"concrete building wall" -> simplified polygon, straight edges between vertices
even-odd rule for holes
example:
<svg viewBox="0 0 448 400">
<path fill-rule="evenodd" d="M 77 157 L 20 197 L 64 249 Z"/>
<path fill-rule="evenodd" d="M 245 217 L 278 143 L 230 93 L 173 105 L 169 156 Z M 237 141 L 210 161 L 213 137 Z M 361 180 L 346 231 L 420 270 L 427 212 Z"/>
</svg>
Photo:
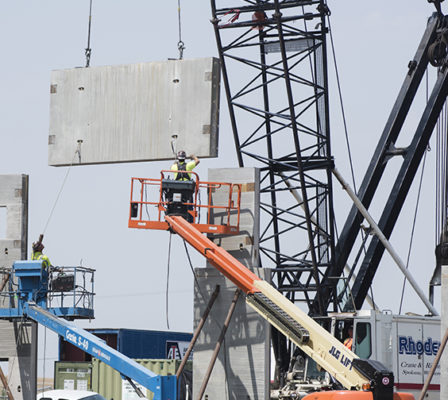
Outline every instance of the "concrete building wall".
<svg viewBox="0 0 448 400">
<path fill-rule="evenodd" d="M 36 396 L 37 339 L 37 324 L 30 322 L 18 322 L 0 321 L 0 360 L 8 362 L 8 383 L 13 394 L 15 400 L 34 400 Z M 11 268 L 14 261 L 27 258 L 28 198 L 28 175 L 0 175 L 0 207 L 6 208 L 6 229 L 2 230 L 6 235 L 0 238 L 0 268 Z M 9 296 L 0 296 L 0 307 L 9 307 Z M 8 284 L 2 292 L 8 291 Z M 4 274 L 0 277 L 3 281 Z"/>
<path fill-rule="evenodd" d="M 50 103 L 49 164 L 55 166 L 68 165 L 160 160 L 173 158 L 171 143 L 172 135 L 177 135 L 176 148 L 201 157 L 216 157 L 218 150 L 218 138 L 220 75 L 219 60 L 214 58 L 175 60 L 127 65 L 80 68 L 53 71 L 51 76 Z M 80 152 L 75 157 L 75 152 L 81 139 Z"/>
<path fill-rule="evenodd" d="M 448 328 L 448 266 L 442 265 L 442 276 L 441 305 L 441 338 L 443 338 Z M 448 400 L 448 347 L 446 347 L 442 355 L 441 360 L 441 372 L 440 383 L 441 387 L 440 398 L 442 400 Z"/>
<path fill-rule="evenodd" d="M 244 293 L 239 299 L 205 393 L 209 399 L 218 400 L 230 399 L 259 400 L 269 399 L 270 345 L 270 325 L 245 303 Z M 229 236 L 210 235 L 210 238 L 261 277 L 270 281 L 270 270 L 256 268 L 259 262 L 258 253 L 259 221 L 259 170 L 254 168 L 233 168 L 229 169 L 215 169 L 209 170 L 208 180 L 215 182 L 230 182 L 242 184 L 240 234 Z M 220 292 L 195 347 L 193 367 L 193 399 L 197 397 L 217 341 L 234 295 L 236 287 L 213 267 L 209 266 L 204 269 L 195 269 L 199 286 L 195 288 L 194 317 L 194 326 L 196 327 L 216 285 L 220 285 Z M 228 195 L 217 190 L 213 195 L 213 200 L 221 204 L 219 197 Z M 223 213 L 217 212 L 213 217 L 212 222 L 223 221 Z"/>
<path fill-rule="evenodd" d="M 28 176 L 24 175 L 0 175 L 0 207 L 6 208 L 6 237 L 0 237 L 0 266 L 7 267 L 11 267 L 14 260 L 26 259 L 27 247 L 28 202 Z"/>
<path fill-rule="evenodd" d="M 240 399 L 261 400 L 269 399 L 270 338 L 270 325 L 245 303 L 244 293 L 239 298 L 222 346 L 215 364 L 203 398 L 218 400 Z M 195 287 L 194 316 L 194 327 L 196 328 L 211 295 L 215 289 L 216 285 L 220 285 L 220 292 L 195 346 L 193 358 L 193 399 L 197 398 L 223 325 L 236 290 L 235 286 L 214 268 L 197 268 L 195 271 L 200 288 Z M 255 273 L 268 281 L 270 274 L 270 269 L 255 269 Z"/>
</svg>

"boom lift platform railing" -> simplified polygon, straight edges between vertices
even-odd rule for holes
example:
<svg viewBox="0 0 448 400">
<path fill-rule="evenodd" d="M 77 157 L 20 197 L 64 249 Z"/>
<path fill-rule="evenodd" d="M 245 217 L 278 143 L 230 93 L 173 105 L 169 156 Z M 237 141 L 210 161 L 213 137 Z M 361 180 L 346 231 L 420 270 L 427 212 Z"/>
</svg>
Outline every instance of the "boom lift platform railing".
<svg viewBox="0 0 448 400">
<path fill-rule="evenodd" d="M 177 400 L 177 376 L 160 376 L 147 369 L 104 343 L 101 339 L 83 329 L 76 326 L 67 320 L 93 318 L 94 314 L 93 309 L 93 279 L 94 269 L 79 267 L 58 268 L 54 271 L 51 266 L 49 273 L 42 260 L 34 261 L 16 261 L 11 270 L 5 269 L 0 271 L 7 279 L 10 289 L 2 292 L 2 296 L 6 297 L 4 304 L 9 302 L 9 308 L 0 308 L 0 319 L 10 320 L 28 318 L 50 329 L 75 346 L 115 369 L 135 387 L 134 380 L 154 393 L 153 400 Z M 68 298 L 72 300 L 67 304 Z M 51 276 L 56 272 L 56 277 Z"/>
<path fill-rule="evenodd" d="M 16 261 L 11 269 L 5 268 L 0 271 L 3 280 L 8 281 L 8 289 L 0 292 L 0 298 L 3 304 L 8 304 L 9 308 L 0 310 L 0 317 L 4 317 L 6 313 L 12 318 L 21 316 L 23 303 L 30 301 L 45 309 L 51 309 L 54 315 L 68 319 L 94 319 L 94 269 L 80 266 L 56 267 L 52 266 L 48 269 L 43 267 L 42 261 Z"/>
<path fill-rule="evenodd" d="M 331 398 L 337 397 L 382 400 L 413 399 L 412 394 L 394 393 L 394 374 L 377 361 L 361 359 L 304 312 L 267 282 L 261 279 L 227 252 L 205 236 L 196 226 L 195 222 L 191 219 L 195 210 L 179 213 L 183 205 L 191 205 L 191 202 L 183 203 L 180 195 L 177 206 L 172 208 L 162 200 L 169 188 L 159 181 L 160 189 L 158 206 L 163 208 L 166 225 L 154 224 L 143 224 L 137 227 L 151 229 L 168 229 L 178 234 L 201 254 L 217 269 L 240 289 L 245 295 L 247 304 L 298 346 L 305 353 L 309 356 L 320 366 L 327 371 L 341 384 L 351 391 L 332 391 Z M 312 398 L 330 397 L 320 393 Z M 139 204 L 157 204 L 141 200 Z M 131 196 L 131 216 L 132 216 L 133 199 Z"/>
<path fill-rule="evenodd" d="M 148 178 L 132 178 L 131 185 L 131 198 L 129 220 L 128 226 L 132 228 L 169 230 L 168 224 L 164 219 L 164 215 L 173 214 L 184 216 L 201 232 L 223 234 L 235 234 L 239 233 L 241 190 L 241 184 L 231 183 L 199 181 L 199 175 L 191 171 L 187 173 L 191 176 L 191 180 L 175 180 L 176 171 L 168 170 L 162 170 L 160 179 Z M 211 223 L 213 217 L 219 215 L 221 219 L 221 224 Z M 216 191 L 220 193 L 221 202 L 217 203 L 217 196 L 212 196 Z M 157 201 L 148 201 L 148 198 L 155 198 L 154 190 L 156 191 Z M 203 205 L 201 198 L 206 198 Z"/>
</svg>

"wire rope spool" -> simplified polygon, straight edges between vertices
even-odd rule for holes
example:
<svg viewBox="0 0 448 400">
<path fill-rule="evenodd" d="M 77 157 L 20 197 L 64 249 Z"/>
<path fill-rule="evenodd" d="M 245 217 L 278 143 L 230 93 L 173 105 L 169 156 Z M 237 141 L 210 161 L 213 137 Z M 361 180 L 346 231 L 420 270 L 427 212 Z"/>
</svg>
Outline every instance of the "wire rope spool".
<svg viewBox="0 0 448 400">
<path fill-rule="evenodd" d="M 439 38 L 432 44 L 430 46 L 428 50 L 428 56 L 430 64 L 435 67 L 439 67 L 443 65 L 445 59 L 447 54 L 447 45 L 444 39 L 440 38 Z"/>
</svg>

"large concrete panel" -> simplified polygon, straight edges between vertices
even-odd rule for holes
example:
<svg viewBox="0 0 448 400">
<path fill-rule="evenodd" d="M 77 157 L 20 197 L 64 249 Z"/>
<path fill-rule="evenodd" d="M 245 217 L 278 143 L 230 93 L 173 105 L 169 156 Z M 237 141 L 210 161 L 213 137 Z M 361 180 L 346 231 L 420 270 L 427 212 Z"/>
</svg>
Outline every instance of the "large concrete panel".
<svg viewBox="0 0 448 400">
<path fill-rule="evenodd" d="M 205 392 L 209 399 L 217 400 L 238 399 L 265 400 L 269 398 L 270 356 L 270 325 L 245 303 L 244 294 L 239 299 L 217 361 Z M 210 235 L 211 239 L 265 280 L 270 281 L 270 270 L 257 268 L 259 261 L 258 247 L 259 227 L 259 170 L 254 168 L 231 168 L 227 169 L 210 169 L 208 181 L 242 183 L 240 234 L 229 236 Z M 236 287 L 215 269 L 210 267 L 196 270 L 199 287 L 195 289 L 194 323 L 196 327 L 207 303 L 216 286 L 220 285 L 220 292 L 195 347 L 193 367 L 193 398 L 197 398 L 217 340 L 235 292 Z M 212 194 L 212 201 L 218 204 L 229 194 L 217 191 Z M 212 217 L 213 223 L 225 222 L 225 214 L 218 211 Z"/>
<path fill-rule="evenodd" d="M 12 322 L 0 320 L 0 360 L 9 360 L 8 377 L 9 385 L 15 400 L 34 400 L 36 396 L 37 339 L 37 327 L 35 323 L 24 321 Z M 6 229 L 1 231 L 6 233 L 6 237 L 0 238 L 0 267 L 9 269 L 15 260 L 26 259 L 27 251 L 28 202 L 28 175 L 0 175 L 0 207 L 6 208 Z M 9 296 L 0 296 L 0 307 L 9 307 Z M 0 281 L 3 281 L 4 275 L 0 273 Z M 8 285 L 3 292 L 8 291 Z"/>
<path fill-rule="evenodd" d="M 175 60 L 127 65 L 80 68 L 53 71 L 51 76 L 50 105 L 49 165 L 58 166 L 74 164 L 89 164 L 173 159 L 171 144 L 172 136 L 177 134 L 177 148 L 200 157 L 216 157 L 218 150 L 219 88 L 220 77 L 219 60 L 212 58 Z M 75 155 L 78 141 L 82 141 L 80 154 Z"/>
</svg>

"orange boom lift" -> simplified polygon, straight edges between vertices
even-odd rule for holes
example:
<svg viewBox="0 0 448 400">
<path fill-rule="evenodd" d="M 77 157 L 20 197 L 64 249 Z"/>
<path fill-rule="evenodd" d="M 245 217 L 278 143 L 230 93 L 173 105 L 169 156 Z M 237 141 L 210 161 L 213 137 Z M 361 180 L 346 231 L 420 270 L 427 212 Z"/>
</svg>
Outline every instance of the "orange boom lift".
<svg viewBox="0 0 448 400">
<path fill-rule="evenodd" d="M 144 229 L 156 229 L 171 230 L 178 234 L 200 253 L 218 270 L 244 292 L 246 302 L 271 324 L 279 330 L 348 390 L 340 390 L 313 392 L 303 398 L 307 400 L 355 399 L 360 400 L 410 400 L 414 398 L 411 394 L 394 392 L 394 374 L 377 361 L 361 359 L 268 283 L 256 275 L 228 253 L 205 236 L 204 232 L 234 234 L 239 232 L 241 185 L 221 182 L 201 182 L 195 173 L 193 181 L 175 181 L 167 178 L 168 171 L 162 171 L 160 179 L 132 178 L 129 227 Z M 147 201 L 145 185 L 158 187 L 158 202 Z M 212 204 L 211 192 L 221 189 L 225 194 L 221 196 L 222 204 Z M 200 204 L 199 192 L 202 188 L 207 191 L 207 204 Z M 149 206 L 156 207 L 155 219 L 151 220 L 149 214 L 142 210 Z M 223 225 L 210 224 L 214 213 L 220 214 Z M 202 210 L 207 212 L 206 223 L 199 223 L 199 215 Z M 136 184 L 141 185 L 135 193 Z"/>
</svg>

